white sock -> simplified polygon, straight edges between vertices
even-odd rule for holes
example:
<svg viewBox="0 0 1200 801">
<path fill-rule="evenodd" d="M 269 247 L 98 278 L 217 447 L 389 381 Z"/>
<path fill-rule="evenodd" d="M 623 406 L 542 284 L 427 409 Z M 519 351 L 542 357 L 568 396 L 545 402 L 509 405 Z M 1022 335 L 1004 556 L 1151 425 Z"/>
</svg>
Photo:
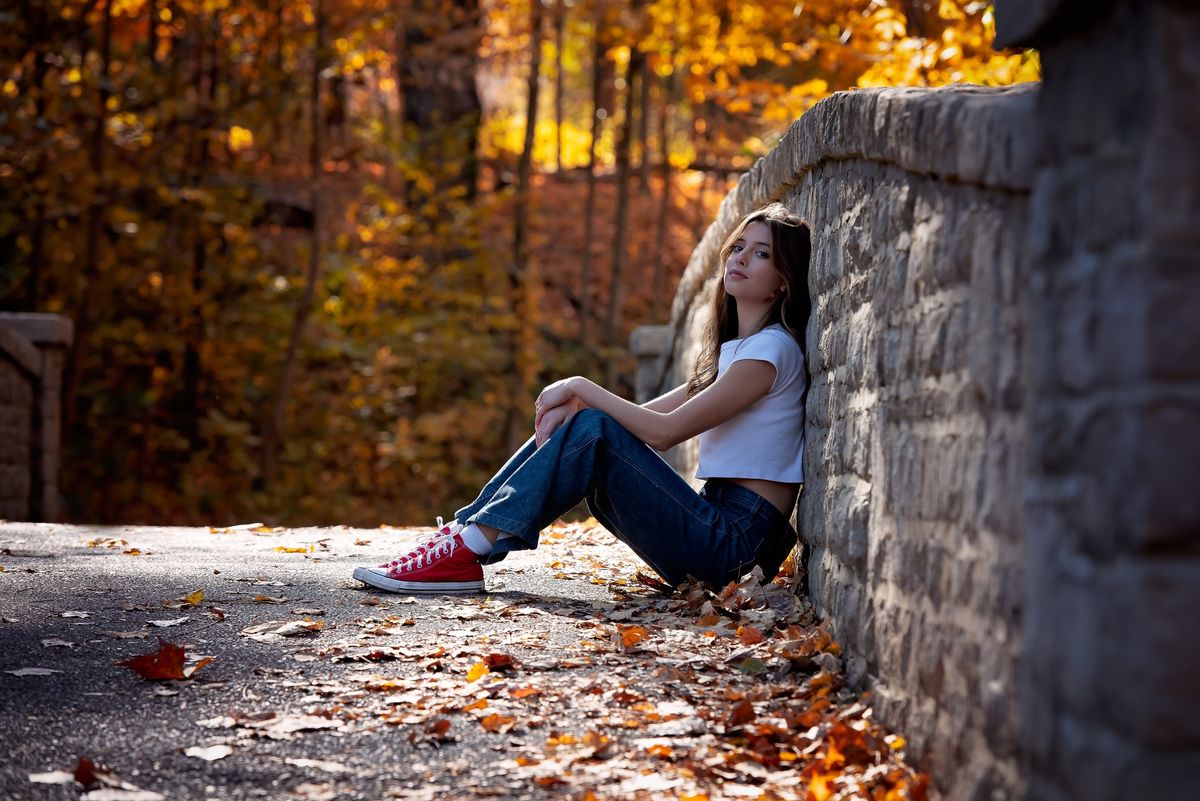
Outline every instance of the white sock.
<svg viewBox="0 0 1200 801">
<path fill-rule="evenodd" d="M 480 556 L 486 556 L 492 551 L 493 545 L 478 526 L 474 524 L 469 524 L 464 527 L 460 533 L 464 543 L 472 552 Z"/>
</svg>

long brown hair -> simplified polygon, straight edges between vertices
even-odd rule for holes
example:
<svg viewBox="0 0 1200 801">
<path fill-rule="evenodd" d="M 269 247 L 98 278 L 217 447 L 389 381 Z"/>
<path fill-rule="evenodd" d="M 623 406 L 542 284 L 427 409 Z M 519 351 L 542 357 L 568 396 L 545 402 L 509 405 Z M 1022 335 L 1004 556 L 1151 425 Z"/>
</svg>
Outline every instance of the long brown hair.
<svg viewBox="0 0 1200 801">
<path fill-rule="evenodd" d="M 724 287 L 723 272 L 733 247 L 751 223 L 762 222 L 770 231 L 772 264 L 783 281 L 783 291 L 771 305 L 759 329 L 775 324 L 781 325 L 798 342 L 807 363 L 808 353 L 805 340 L 805 332 L 811 311 L 811 300 L 808 288 L 808 277 L 812 246 L 810 228 L 803 220 L 779 203 L 772 203 L 747 215 L 727 238 L 720 252 L 721 279 L 717 281 L 712 294 L 712 313 L 703 337 L 703 347 L 688 384 L 688 397 L 693 396 L 713 383 L 716 378 L 721 345 L 738 337 L 739 323 L 735 299 L 727 294 Z"/>
</svg>

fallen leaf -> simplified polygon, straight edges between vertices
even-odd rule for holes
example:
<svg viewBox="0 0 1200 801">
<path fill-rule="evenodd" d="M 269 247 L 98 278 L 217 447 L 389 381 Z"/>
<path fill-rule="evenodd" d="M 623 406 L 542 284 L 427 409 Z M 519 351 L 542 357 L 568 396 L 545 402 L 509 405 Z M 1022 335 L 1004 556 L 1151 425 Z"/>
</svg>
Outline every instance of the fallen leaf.
<svg viewBox="0 0 1200 801">
<path fill-rule="evenodd" d="M 762 632 L 753 626 L 749 625 L 743 625 L 738 628 L 737 636 L 740 642 L 744 645 L 751 645 L 763 642 L 765 638 Z"/>
<path fill-rule="evenodd" d="M 480 723 L 485 730 L 489 732 L 502 734 L 508 732 L 515 726 L 516 720 L 514 717 L 508 716 L 498 713 L 494 713 L 480 718 Z"/>
<path fill-rule="evenodd" d="M 752 704 L 748 699 L 743 699 L 732 706 L 727 722 L 727 726 L 732 727 L 739 726 L 754 720 L 756 715 Z"/>
<path fill-rule="evenodd" d="M 233 753 L 232 747 L 225 745 L 216 745 L 208 747 L 201 747 L 195 746 L 186 748 L 183 752 L 186 756 L 198 758 L 210 762 L 225 758 Z"/>
<path fill-rule="evenodd" d="M 162 607 L 170 609 L 179 609 L 197 606 L 203 598 L 203 589 L 198 589 L 183 597 L 163 602 Z"/>
<path fill-rule="evenodd" d="M 369 596 L 360 601 L 360 605 L 371 606 L 379 606 L 383 604 L 380 598 L 373 596 Z"/>
<path fill-rule="evenodd" d="M 41 640 L 43 647 L 62 647 L 73 648 L 76 644 L 72 642 L 56 638 L 49 638 Z"/>
<path fill-rule="evenodd" d="M 371 540 L 363 539 L 355 539 L 353 543 L 357 546 L 365 546 L 370 545 Z"/>
<path fill-rule="evenodd" d="M 290 610 L 294 614 L 308 616 L 321 616 L 326 614 L 326 611 L 322 609 L 312 608 L 298 608 Z"/>
<path fill-rule="evenodd" d="M 474 664 L 469 670 L 467 674 L 467 682 L 473 682 L 488 674 L 490 671 L 487 665 L 482 661 Z"/>
<path fill-rule="evenodd" d="M 311 768 L 331 773 L 341 773 L 350 772 L 351 769 L 340 763 L 331 761 L 301 758 L 285 758 L 284 763 L 304 768 Z"/>
<path fill-rule="evenodd" d="M 287 553 L 307 553 L 312 550 L 312 546 L 291 547 L 289 546 L 277 546 L 274 550 L 278 552 Z"/>
<path fill-rule="evenodd" d="M 649 636 L 648 632 L 643 626 L 637 625 L 624 626 L 616 623 L 617 634 L 613 639 L 618 651 L 622 651 L 629 650 L 644 640 Z"/>
<path fill-rule="evenodd" d="M 177 619 L 157 620 L 151 620 L 147 621 L 147 624 L 153 626 L 163 628 L 176 626 L 188 623 L 189 617 L 185 616 Z"/>
<path fill-rule="evenodd" d="M 28 778 L 31 783 L 48 784 L 59 784 L 74 783 L 75 779 L 73 773 L 66 771 L 58 770 L 41 773 L 33 773 L 29 774 Z"/>
<path fill-rule="evenodd" d="M 274 596 L 262 595 L 261 594 L 255 596 L 253 600 L 255 603 L 264 604 L 284 604 L 288 599 L 282 596 Z"/>
<path fill-rule="evenodd" d="M 66 618 L 85 618 L 90 617 L 90 613 L 85 611 L 65 611 L 61 613 L 61 617 Z"/>
<path fill-rule="evenodd" d="M 145 632 L 130 632 L 108 631 L 103 631 L 99 634 L 116 639 L 146 639 L 149 635 Z"/>
<path fill-rule="evenodd" d="M 64 672 L 61 670 L 36 667 L 24 668 L 14 670 L 8 670 L 4 672 L 20 677 L 29 676 L 47 676 Z"/>
<path fill-rule="evenodd" d="M 185 648 L 159 638 L 160 646 L 158 651 L 115 663 L 130 668 L 147 680 L 157 681 L 190 678 L 198 670 L 214 660 L 210 658 L 204 658 L 192 665 L 185 667 Z"/>
<path fill-rule="evenodd" d="M 490 653 L 484 657 L 484 662 L 491 671 L 501 671 L 512 670 L 515 666 L 514 661 L 510 655 L 502 653 Z"/>
<path fill-rule="evenodd" d="M 239 633 L 243 636 L 262 642 L 268 642 L 276 638 L 314 635 L 325 627 L 325 621 L 266 621 L 243 628 Z"/>
</svg>

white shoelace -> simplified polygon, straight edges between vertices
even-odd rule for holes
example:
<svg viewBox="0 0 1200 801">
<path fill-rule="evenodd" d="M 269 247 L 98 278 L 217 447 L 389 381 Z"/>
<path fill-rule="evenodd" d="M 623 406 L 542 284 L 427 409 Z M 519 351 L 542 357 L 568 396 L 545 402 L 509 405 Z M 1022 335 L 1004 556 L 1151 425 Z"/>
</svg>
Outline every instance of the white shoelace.
<svg viewBox="0 0 1200 801">
<path fill-rule="evenodd" d="M 456 539 L 451 535 L 445 535 L 433 542 L 431 548 L 401 558 L 393 570 L 397 572 L 405 572 L 421 568 L 427 564 L 431 564 L 437 559 L 443 556 L 449 556 L 453 554 L 457 547 Z"/>
<path fill-rule="evenodd" d="M 436 516 L 437 529 L 435 533 L 418 542 L 410 551 L 380 566 L 391 569 L 412 560 L 434 548 L 441 540 L 452 538 L 464 527 L 455 520 L 448 525 L 444 524 L 442 516 Z"/>
</svg>

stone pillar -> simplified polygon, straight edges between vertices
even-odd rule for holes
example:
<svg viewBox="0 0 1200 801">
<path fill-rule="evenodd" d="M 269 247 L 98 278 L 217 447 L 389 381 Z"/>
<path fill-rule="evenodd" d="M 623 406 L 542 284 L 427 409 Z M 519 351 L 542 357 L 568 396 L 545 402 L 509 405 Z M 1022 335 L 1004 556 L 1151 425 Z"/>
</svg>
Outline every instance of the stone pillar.
<svg viewBox="0 0 1200 801">
<path fill-rule="evenodd" d="M 637 361 L 635 381 L 635 394 L 636 402 L 643 403 L 654 398 L 659 391 L 666 360 L 671 350 L 671 327 L 666 325 L 648 325 L 635 328 L 631 334 L 630 348 Z"/>
<path fill-rule="evenodd" d="M 1037 46 L 1045 71 L 1037 111 L 1038 153 L 1030 202 L 1029 265 L 1033 292 L 1030 392 L 1030 458 L 1026 488 L 1024 655 L 1021 673 L 1021 738 L 1028 799 L 1181 801 L 1194 798 L 1200 785 L 1200 641 L 1195 620 L 1200 601 L 1200 288 L 1200 5 L 1192 0 L 1115 0 L 1093 4 L 1053 0 L 997 0 L 998 44 Z"/>
<path fill-rule="evenodd" d="M 0 324 L 30 343 L 37 349 L 39 371 L 32 399 L 32 433 L 30 453 L 30 496 L 28 518 L 35 521 L 56 521 L 62 513 L 58 480 L 61 446 L 61 402 L 62 374 L 66 350 L 73 341 L 73 324 L 69 319 L 55 314 L 28 313 L 8 314 L 0 314 Z"/>
</svg>

